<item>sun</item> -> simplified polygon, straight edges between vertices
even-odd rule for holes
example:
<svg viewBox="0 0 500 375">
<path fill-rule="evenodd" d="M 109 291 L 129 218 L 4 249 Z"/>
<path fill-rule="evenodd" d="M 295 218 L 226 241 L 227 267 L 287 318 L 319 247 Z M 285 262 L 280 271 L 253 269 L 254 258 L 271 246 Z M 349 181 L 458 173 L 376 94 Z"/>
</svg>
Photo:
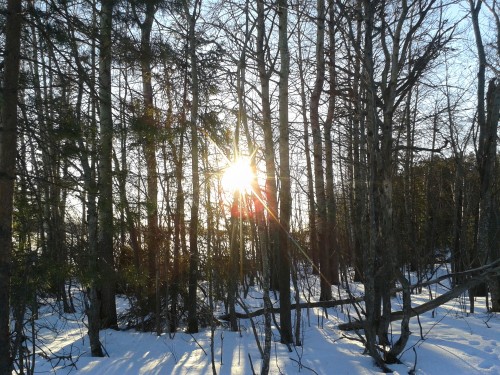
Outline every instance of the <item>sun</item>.
<svg viewBox="0 0 500 375">
<path fill-rule="evenodd" d="M 252 184 L 255 178 L 255 174 L 250 163 L 249 158 L 243 157 L 238 157 L 225 171 L 222 177 L 222 185 L 224 189 L 230 192 L 250 193 L 252 189 Z"/>
</svg>

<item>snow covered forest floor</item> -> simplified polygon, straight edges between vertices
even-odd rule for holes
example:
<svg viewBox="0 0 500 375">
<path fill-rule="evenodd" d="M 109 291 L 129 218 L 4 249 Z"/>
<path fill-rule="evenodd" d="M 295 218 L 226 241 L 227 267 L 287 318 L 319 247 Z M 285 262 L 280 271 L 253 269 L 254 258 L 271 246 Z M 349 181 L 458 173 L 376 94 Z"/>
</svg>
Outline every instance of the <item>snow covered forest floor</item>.
<svg viewBox="0 0 500 375">
<path fill-rule="evenodd" d="M 79 312 L 75 314 L 61 314 L 53 303 L 42 306 L 36 325 L 38 331 L 37 352 L 35 370 L 38 374 L 54 373 L 58 375 L 77 373 L 82 374 L 212 374 L 211 329 L 206 328 L 193 335 L 179 332 L 172 335 L 138 332 L 134 330 L 101 330 L 101 341 L 108 357 L 94 359 L 90 354 L 85 317 L 81 309 L 81 294 L 75 290 L 75 305 L 80 306 Z M 389 366 L 398 374 L 500 374 L 500 315 L 486 312 L 484 298 L 476 298 L 475 314 L 469 314 L 468 298 L 462 296 L 411 320 L 411 337 L 405 351 L 400 359 L 402 364 Z M 270 374 L 376 374 L 381 373 L 368 355 L 363 355 L 363 347 L 355 332 L 345 332 L 338 329 L 337 324 L 348 321 L 347 313 L 355 317 L 354 308 L 347 306 L 331 308 L 311 308 L 302 310 L 302 346 L 289 348 L 279 343 L 279 332 L 273 327 L 273 338 Z M 217 327 L 214 333 L 214 363 L 217 374 L 258 374 L 260 369 L 260 356 L 250 321 L 246 319 L 240 319 L 240 332 L 232 332 L 223 324 Z M 423 290 L 421 294 L 411 295 L 414 305 L 421 304 L 447 291 L 447 282 Z M 260 290 L 251 289 L 245 302 L 250 311 L 263 307 Z M 264 337 L 263 319 L 261 315 L 253 319 L 262 342 Z M 127 299 L 118 298 L 119 312 L 125 312 L 128 306 Z M 352 292 L 356 295 L 362 294 L 362 286 L 351 283 Z M 392 322 L 393 340 L 397 339 L 399 322 Z M 397 295 L 393 301 L 393 310 L 399 310 L 402 304 Z M 310 291 L 319 291 L 319 286 L 314 284 L 314 278 L 310 276 Z M 336 290 L 336 298 L 345 297 L 343 292 Z M 447 271 L 445 266 L 438 268 L 438 275 Z M 220 314 L 224 314 L 222 302 L 218 307 Z"/>
</svg>

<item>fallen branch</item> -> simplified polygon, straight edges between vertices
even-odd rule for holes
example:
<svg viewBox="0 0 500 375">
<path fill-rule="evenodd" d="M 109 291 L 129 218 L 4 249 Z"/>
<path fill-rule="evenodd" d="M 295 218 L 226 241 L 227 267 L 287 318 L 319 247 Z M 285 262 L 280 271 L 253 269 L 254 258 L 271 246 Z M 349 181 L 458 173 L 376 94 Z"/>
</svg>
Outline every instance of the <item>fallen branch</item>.
<svg viewBox="0 0 500 375">
<path fill-rule="evenodd" d="M 492 263 L 479 267 L 460 272 L 451 273 L 445 274 L 439 277 L 426 281 L 411 285 L 408 287 L 412 290 L 429 286 L 440 282 L 447 279 L 454 278 L 459 276 L 464 277 L 485 271 L 491 270 L 491 269 L 497 267 L 495 266 L 500 266 L 500 258 Z M 400 292 L 404 288 L 394 288 L 391 292 Z"/>
<path fill-rule="evenodd" d="M 433 300 L 411 309 L 411 318 L 431 310 L 439 306 L 460 295 L 471 288 L 479 284 L 489 277 L 500 274 L 500 258 L 494 262 L 480 267 L 460 272 L 444 275 L 434 279 L 421 283 L 409 286 L 410 289 L 431 285 L 451 277 L 460 276 L 468 276 L 480 272 L 480 274 L 470 277 L 466 283 L 457 286 L 451 290 Z M 337 300 L 292 304 L 290 309 L 305 308 L 326 308 L 358 303 L 364 301 L 364 296 L 344 299 Z M 264 308 L 253 311 L 247 311 L 244 313 L 236 312 L 236 318 L 241 319 L 247 319 L 256 317 L 264 314 Z M 339 329 L 348 331 L 351 330 L 362 329 L 365 321 L 358 321 L 351 322 L 340 324 Z M 391 312 L 391 321 L 401 320 L 403 317 L 403 311 Z M 225 314 L 217 318 L 224 321 L 229 321 L 229 314 Z M 279 307 L 273 307 L 270 312 L 275 313 L 279 313 Z"/>
<path fill-rule="evenodd" d="M 364 297 L 358 297 L 356 298 L 350 298 L 338 300 L 325 301 L 305 303 L 293 304 L 291 305 L 291 309 L 301 308 L 316 308 L 314 307 L 326 308 L 338 306 L 347 304 L 351 304 L 363 301 Z M 264 309 L 263 308 L 250 312 L 243 313 L 239 312 L 236 312 L 236 318 L 243 319 L 247 319 L 259 316 L 264 314 Z M 225 314 L 218 317 L 220 320 L 229 321 L 229 314 Z M 270 312 L 276 313 L 279 312 L 279 307 L 273 307 Z"/>
<path fill-rule="evenodd" d="M 413 317 L 434 309 L 451 300 L 459 296 L 466 291 L 478 285 L 488 278 L 500 274 L 500 262 L 499 260 L 479 268 L 484 272 L 469 279 L 464 283 L 457 286 L 449 291 L 430 301 L 416 307 L 412 308 L 410 316 Z M 339 323 L 338 329 L 346 331 L 363 329 L 365 321 L 356 321 L 340 324 Z M 404 317 L 404 311 L 391 312 L 390 322 L 400 320 Z"/>
</svg>

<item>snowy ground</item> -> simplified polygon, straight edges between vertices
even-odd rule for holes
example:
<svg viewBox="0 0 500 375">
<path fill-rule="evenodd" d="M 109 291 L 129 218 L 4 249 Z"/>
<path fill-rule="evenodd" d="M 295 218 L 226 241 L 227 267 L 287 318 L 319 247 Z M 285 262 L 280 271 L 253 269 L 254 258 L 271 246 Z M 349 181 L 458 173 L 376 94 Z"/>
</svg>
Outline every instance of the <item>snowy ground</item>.
<svg viewBox="0 0 500 375">
<path fill-rule="evenodd" d="M 38 351 L 43 350 L 45 355 L 37 357 L 35 372 L 39 374 L 55 373 L 59 375 L 74 373 L 98 375 L 105 374 L 212 374 L 212 357 L 210 353 L 210 328 L 194 335 L 178 332 L 172 338 L 167 334 L 158 337 L 154 334 L 125 330 L 121 331 L 107 330 L 101 332 L 101 340 L 109 357 L 91 358 L 82 314 L 67 314 L 62 316 L 45 306 L 37 324 L 42 327 L 38 334 L 42 341 Z M 420 316 L 420 325 L 416 318 L 411 319 L 412 334 L 406 350 L 400 358 L 403 364 L 389 366 L 398 374 L 407 374 L 415 368 L 415 374 L 500 374 L 500 315 L 486 314 L 484 299 L 476 300 L 476 314 L 466 314 L 468 308 L 465 298 L 453 300 L 437 309 Z M 275 330 L 271 358 L 271 374 L 375 374 L 382 373 L 374 366 L 370 357 L 362 354 L 363 348 L 355 333 L 338 331 L 337 324 L 346 320 L 340 307 L 327 309 L 328 316 L 320 308 L 302 310 L 303 346 L 293 348 L 292 352 L 279 342 L 279 336 Z M 252 374 L 252 363 L 256 374 L 260 373 L 260 356 L 249 320 L 240 320 L 241 332 L 232 332 L 223 327 L 218 327 L 214 334 L 215 366 L 218 374 Z M 414 304 L 426 302 L 429 297 L 429 290 L 413 296 Z M 248 305 L 258 307 L 261 303 L 258 293 L 249 294 Z M 263 342 L 263 328 L 261 320 L 256 318 L 255 323 Z M 399 328 L 399 321 L 392 324 L 395 334 Z M 439 286 L 431 291 L 438 294 L 443 288 Z M 394 305 L 395 310 L 400 301 L 395 300 Z"/>
</svg>

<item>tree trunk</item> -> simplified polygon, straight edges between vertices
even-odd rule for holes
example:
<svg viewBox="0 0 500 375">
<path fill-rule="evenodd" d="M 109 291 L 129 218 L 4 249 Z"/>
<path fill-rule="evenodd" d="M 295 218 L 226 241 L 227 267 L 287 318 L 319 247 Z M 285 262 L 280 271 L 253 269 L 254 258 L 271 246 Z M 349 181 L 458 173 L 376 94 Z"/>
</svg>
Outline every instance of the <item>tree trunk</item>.
<svg viewBox="0 0 500 375">
<path fill-rule="evenodd" d="M 272 125 L 270 97 L 270 73 L 266 69 L 267 64 L 266 51 L 269 47 L 264 42 L 266 38 L 265 17 L 265 6 L 263 0 L 257 0 L 257 41 L 256 52 L 261 87 L 262 119 L 262 127 L 264 135 L 264 149 L 266 168 L 266 185 L 265 189 L 269 228 L 269 251 L 270 257 L 271 283 L 270 288 L 275 291 L 279 286 L 277 272 L 275 272 L 279 259 L 279 235 L 278 210 L 278 197 L 276 179 L 275 155 Z"/>
<path fill-rule="evenodd" d="M 145 18 L 142 24 L 139 20 L 141 31 L 141 74 L 142 78 L 144 110 L 142 118 L 145 126 L 144 143 L 143 148 L 146 162 L 147 180 L 146 208 L 147 212 L 147 220 L 148 226 L 146 234 L 146 240 L 148 259 L 148 276 L 149 278 L 147 296 L 148 300 L 148 309 L 155 312 L 159 306 L 155 306 L 158 292 L 154 282 L 156 277 L 159 252 L 158 207 L 158 183 L 156 149 L 157 127 L 153 100 L 152 77 L 151 61 L 152 57 L 151 42 L 151 32 L 156 10 L 153 2 L 147 2 L 145 12 Z M 158 321 L 160 317 L 155 315 L 156 324 L 158 327 Z"/>
<path fill-rule="evenodd" d="M 489 83 L 487 94 L 487 110 L 486 129 L 489 131 L 488 140 L 487 160 L 485 168 L 490 175 L 491 203 L 487 233 L 488 239 L 488 258 L 490 263 L 500 259 L 500 250 L 498 245 L 500 237 L 498 224 L 500 221 L 499 212 L 500 214 L 500 200 L 498 194 L 498 179 L 495 179 L 495 171 L 498 170 L 497 165 L 497 157 L 496 153 L 497 145 L 497 131 L 500 114 L 500 80 L 491 79 Z M 500 276 L 497 275 L 491 278 L 488 282 L 491 294 L 491 311 L 496 312 L 500 312 Z"/>
<path fill-rule="evenodd" d="M 487 112 L 485 108 L 485 85 L 486 55 L 480 30 L 479 17 L 482 1 L 469 0 L 472 22 L 476 43 L 479 67 L 477 77 L 477 111 L 478 137 L 477 158 L 480 182 L 479 216 L 477 230 L 477 255 L 482 266 L 498 256 L 498 243 L 494 242 L 496 221 L 495 214 L 494 179 L 496 156 L 497 131 L 500 105 L 500 90 L 494 79 L 490 81 L 487 94 Z M 500 311 L 500 307 L 498 277 L 490 281 L 490 288 L 492 292 L 492 311 Z"/>
<path fill-rule="evenodd" d="M 290 57 L 288 47 L 288 33 L 287 29 L 288 21 L 288 6 L 286 0 L 278 0 L 279 27 L 279 39 L 278 43 L 281 63 L 280 68 L 279 93 L 279 147 L 280 163 L 279 167 L 280 183 L 279 197 L 280 203 L 280 211 L 279 215 L 280 221 L 280 254 L 279 271 L 280 303 L 281 342 L 285 344 L 293 343 L 291 316 L 290 285 L 290 267 L 291 257 L 289 236 L 291 212 L 291 195 L 289 141 L 288 104 L 288 88 L 289 66 Z"/>
<path fill-rule="evenodd" d="M 310 99 L 310 121 L 312 130 L 313 146 L 314 173 L 315 177 L 315 187 L 317 206 L 317 224 L 318 246 L 320 266 L 320 300 L 324 301 L 332 299 L 332 294 L 330 280 L 330 260 L 326 241 L 327 231 L 327 217 L 325 187 L 323 167 L 323 156 L 319 112 L 319 108 L 320 98 L 322 93 L 325 76 L 324 42 L 325 26 L 325 4 L 324 0 L 317 0 L 317 12 L 316 61 L 316 77 L 314 87 Z"/>
<path fill-rule="evenodd" d="M 187 305 L 188 313 L 187 332 L 194 333 L 198 332 L 197 303 L 197 289 L 199 260 L 198 247 L 198 230 L 200 191 L 199 166 L 198 112 L 199 100 L 199 90 L 198 67 L 196 52 L 196 40 L 195 29 L 196 23 L 201 7 L 201 0 L 196 0 L 193 4 L 193 10 L 191 15 L 186 1 L 184 4 L 185 15 L 188 20 L 188 53 L 191 65 L 192 101 L 190 125 L 192 150 L 191 155 L 192 179 L 193 195 L 192 199 L 190 223 L 189 234 L 190 249 L 189 262 L 189 288 Z"/>
<path fill-rule="evenodd" d="M 336 100 L 336 93 L 335 52 L 336 51 L 335 40 L 335 35 L 334 14 L 335 8 L 333 1 L 329 0 L 328 6 L 329 10 L 328 35 L 330 44 L 328 49 L 329 61 L 328 67 L 329 69 L 329 89 L 327 114 L 324 125 L 325 161 L 325 181 L 326 217 L 326 225 L 327 231 L 325 236 L 326 250 L 329 260 L 329 282 L 334 285 L 340 285 L 339 266 L 339 262 L 340 258 L 338 240 L 338 230 L 336 222 L 336 211 L 335 192 L 333 170 L 333 154 L 332 129 L 335 112 Z"/>
<path fill-rule="evenodd" d="M 369 238 L 368 245 L 364 252 L 364 274 L 366 317 L 364 327 L 366 339 L 366 345 L 369 353 L 374 359 L 378 366 L 383 368 L 385 366 L 376 346 L 378 319 L 380 315 L 380 297 L 376 290 L 376 267 L 379 267 L 376 263 L 378 223 L 378 219 L 377 186 L 376 182 L 378 174 L 377 167 L 378 163 L 376 154 L 378 146 L 378 131 L 376 107 L 376 88 L 374 80 L 373 34 L 374 28 L 375 3 L 367 0 L 364 0 L 364 16 L 365 30 L 364 53 L 364 65 L 365 71 L 364 84 L 366 92 L 366 121 L 367 131 L 368 181 L 369 227 Z"/>
<path fill-rule="evenodd" d="M 82 151 L 80 154 L 80 159 L 84 173 L 84 186 L 86 194 L 83 195 L 82 206 L 86 209 L 87 221 L 88 258 L 87 271 L 90 275 L 89 287 L 87 292 L 88 296 L 88 301 L 85 307 L 88 320 L 88 332 L 91 355 L 94 357 L 103 357 L 104 355 L 99 337 L 100 323 L 100 299 L 98 295 L 98 271 L 99 267 L 98 240 L 98 222 L 97 203 L 98 187 L 96 181 L 96 170 L 97 156 L 92 157 L 90 164 L 85 151 L 89 151 L 89 155 L 97 155 L 97 142 L 95 138 L 97 131 L 96 117 L 97 113 L 97 98 L 94 96 L 91 101 L 91 113 L 89 149 L 86 148 L 82 139 L 78 140 L 79 147 Z M 96 49 L 95 38 L 92 41 L 92 68 L 90 80 L 91 86 L 95 86 L 96 71 L 94 67 L 96 66 Z M 96 30 L 97 16 L 95 11 L 92 15 L 93 29 Z M 82 82 L 79 86 L 79 101 L 81 101 L 84 87 Z M 81 128 L 81 119 L 79 113 L 78 124 Z"/>
<path fill-rule="evenodd" d="M 258 183 L 255 162 L 252 158 L 251 163 L 254 173 L 254 178 L 252 182 L 252 197 L 254 206 L 255 222 L 257 229 L 258 248 L 257 252 L 260 257 L 262 270 L 262 282 L 264 309 L 264 347 L 262 351 L 261 375 L 266 375 L 269 373 L 272 335 L 272 320 L 271 318 L 272 304 L 270 297 L 271 269 L 269 239 L 266 222 L 264 206 L 265 198 Z M 248 124 L 248 117 L 246 113 L 245 102 L 246 50 L 248 41 L 250 37 L 248 21 L 248 10 L 246 13 L 245 42 L 239 64 L 238 87 L 239 117 L 238 125 L 241 123 L 244 129 L 247 141 L 247 145 L 250 155 L 255 156 L 255 152 Z M 236 321 L 236 314 L 230 315 L 230 324 L 233 325 L 233 321 Z M 239 128 L 237 127 L 235 138 L 235 143 L 238 144 L 238 140 Z M 246 11 L 250 0 L 246 0 Z"/>
<path fill-rule="evenodd" d="M 453 193 L 455 202 L 452 229 L 453 233 L 452 235 L 451 262 L 451 269 L 453 273 L 462 272 L 464 269 L 466 255 L 463 243 L 464 209 L 465 176 L 464 159 L 464 152 L 459 147 L 458 135 L 456 133 L 450 98 L 451 94 L 447 91 L 447 107 L 448 123 L 450 134 L 450 141 L 453 152 L 453 156 L 455 167 L 453 186 Z M 452 279 L 452 285 L 456 286 L 465 281 L 460 277 L 456 277 Z"/>
<path fill-rule="evenodd" d="M 4 74 L 2 92 L 0 98 L 0 236 L 0 375 L 10 375 L 12 370 L 12 361 L 10 347 L 10 288 L 11 260 L 13 247 L 12 238 L 12 226 L 14 183 L 16 178 L 17 123 L 17 101 L 19 86 L 20 56 L 21 20 L 22 0 L 9 0 L 7 4 L 7 15 L 5 27 Z"/>
<path fill-rule="evenodd" d="M 116 281 L 114 265 L 113 242 L 113 209 L 112 150 L 113 128 L 111 92 L 111 68 L 112 52 L 111 48 L 112 38 L 112 15 L 114 0 L 102 0 L 100 15 L 100 43 L 99 66 L 99 96 L 100 118 L 99 183 L 99 208 L 98 212 L 99 218 L 98 238 L 99 266 L 99 292 L 101 300 L 100 312 L 101 322 L 101 328 L 117 328 L 117 320 L 115 294 L 116 290 Z"/>
<path fill-rule="evenodd" d="M 305 76 L 303 64 L 302 49 L 301 40 L 302 42 L 302 31 L 300 25 L 300 21 L 298 21 L 299 25 L 297 29 L 298 37 L 298 66 L 300 82 L 301 111 L 303 124 L 304 138 L 304 150 L 306 161 L 307 180 L 308 206 L 309 223 L 308 227 L 309 233 L 309 250 L 308 254 L 310 258 L 309 260 L 312 266 L 312 274 L 319 274 L 319 260 L 317 236 L 316 213 L 314 190 L 314 185 L 312 169 L 311 154 L 309 136 L 309 121 L 307 115 L 307 101 L 305 85 Z"/>
<path fill-rule="evenodd" d="M 178 147 L 171 144 L 175 166 L 176 192 L 176 201 L 174 217 L 174 232 L 172 268 L 170 296 L 171 301 L 169 315 L 169 319 L 170 324 L 169 331 L 174 333 L 177 329 L 179 319 L 178 314 L 178 300 L 180 289 L 181 275 L 180 264 L 182 241 L 181 237 L 183 233 L 182 227 L 183 223 L 184 207 L 184 190 L 182 185 L 183 167 L 183 160 L 184 132 L 182 131 L 180 135 L 180 143 Z"/>
<path fill-rule="evenodd" d="M 352 172 L 353 180 L 352 184 L 353 198 L 352 196 L 353 208 L 352 220 L 353 226 L 353 250 L 355 274 L 354 281 L 363 281 L 364 264 L 363 252 L 367 245 L 367 240 L 366 229 L 368 224 L 366 218 L 366 199 L 367 195 L 366 186 L 366 135 L 362 105 L 364 89 L 361 83 L 361 59 L 355 54 L 354 59 L 353 102 L 352 105 L 354 113 L 352 121 Z M 354 42 L 357 49 L 361 49 L 362 25 L 362 18 L 358 17 L 356 24 L 356 34 Z M 356 10 L 361 13 L 361 0 L 358 0 L 356 4 Z"/>
</svg>

